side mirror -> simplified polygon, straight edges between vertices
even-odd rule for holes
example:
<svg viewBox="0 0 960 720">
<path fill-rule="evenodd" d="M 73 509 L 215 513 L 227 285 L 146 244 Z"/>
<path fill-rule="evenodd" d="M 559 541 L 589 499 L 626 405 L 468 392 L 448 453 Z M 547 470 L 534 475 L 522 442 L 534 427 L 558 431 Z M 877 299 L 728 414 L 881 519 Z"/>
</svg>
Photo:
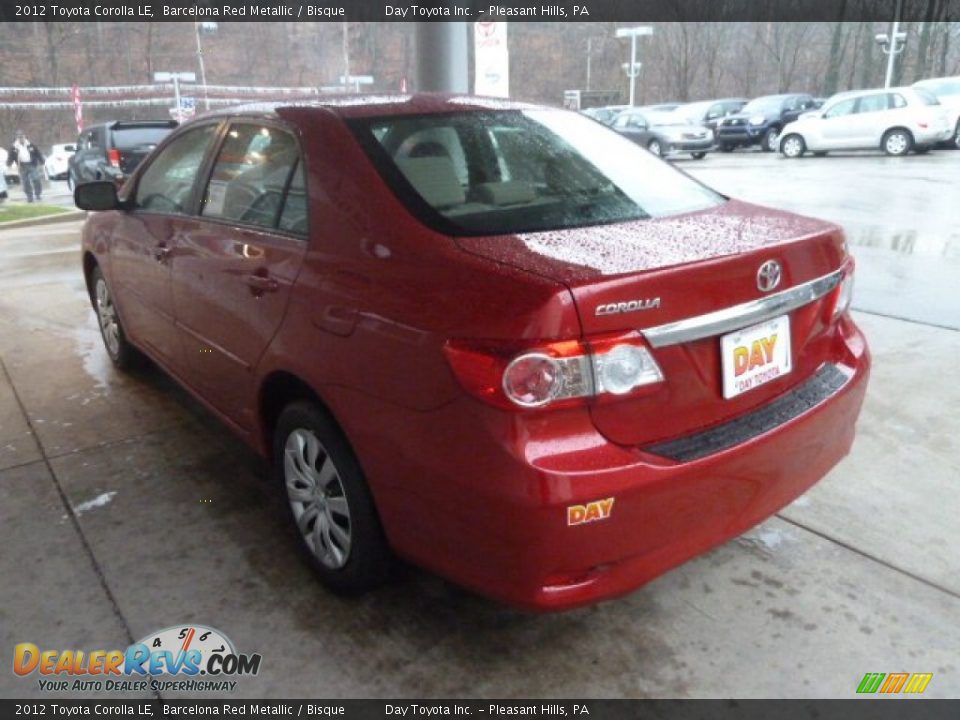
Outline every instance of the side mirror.
<svg viewBox="0 0 960 720">
<path fill-rule="evenodd" d="M 122 206 L 117 194 L 117 187 L 113 181 L 94 181 L 77 185 L 74 190 L 74 201 L 76 206 L 82 210 L 95 211 L 104 211 L 120 209 Z"/>
</svg>

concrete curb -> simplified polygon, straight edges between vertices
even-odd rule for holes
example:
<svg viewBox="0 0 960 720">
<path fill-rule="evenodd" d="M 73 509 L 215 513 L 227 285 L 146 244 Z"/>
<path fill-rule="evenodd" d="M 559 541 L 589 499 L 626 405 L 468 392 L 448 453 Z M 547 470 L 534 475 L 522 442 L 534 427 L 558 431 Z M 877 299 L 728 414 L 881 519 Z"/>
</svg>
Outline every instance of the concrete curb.
<svg viewBox="0 0 960 720">
<path fill-rule="evenodd" d="M 0 222 L 0 231 L 7 229 L 15 229 L 34 226 L 39 226 L 64 222 L 82 220 L 87 217 L 87 212 L 82 210 L 72 210 L 67 212 L 34 218 L 30 218 L 5 222 Z"/>
</svg>

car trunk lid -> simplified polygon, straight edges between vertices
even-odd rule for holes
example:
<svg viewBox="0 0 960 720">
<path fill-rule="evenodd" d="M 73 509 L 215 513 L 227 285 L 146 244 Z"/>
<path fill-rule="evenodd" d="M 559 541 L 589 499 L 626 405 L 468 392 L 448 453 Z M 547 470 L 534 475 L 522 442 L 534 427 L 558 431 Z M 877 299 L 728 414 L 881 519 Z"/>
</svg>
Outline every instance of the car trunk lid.
<svg viewBox="0 0 960 720">
<path fill-rule="evenodd" d="M 561 281 L 570 289 L 578 309 L 585 338 L 633 330 L 649 331 L 653 353 L 666 380 L 650 392 L 627 398 L 599 398 L 592 403 L 591 412 L 596 427 L 612 441 L 633 445 L 657 442 L 723 422 L 759 406 L 813 374 L 830 352 L 830 311 L 845 250 L 841 231 L 829 223 L 731 200 L 717 208 L 675 217 L 577 229 L 490 238 L 458 238 L 458 243 L 466 250 Z M 724 399 L 720 348 L 722 334 L 755 323 L 757 315 L 744 315 L 742 321 L 720 326 L 723 330 L 690 340 L 668 335 L 672 325 L 757 301 L 799 287 L 803 301 L 798 308 L 783 310 L 789 317 L 792 364 L 791 372 L 730 399 Z M 771 259 L 780 264 L 782 277 L 776 287 L 765 293 L 758 288 L 757 276 L 761 265 Z M 811 300 L 802 296 L 804 287 L 829 276 L 816 290 L 829 286 L 824 296 Z"/>
</svg>

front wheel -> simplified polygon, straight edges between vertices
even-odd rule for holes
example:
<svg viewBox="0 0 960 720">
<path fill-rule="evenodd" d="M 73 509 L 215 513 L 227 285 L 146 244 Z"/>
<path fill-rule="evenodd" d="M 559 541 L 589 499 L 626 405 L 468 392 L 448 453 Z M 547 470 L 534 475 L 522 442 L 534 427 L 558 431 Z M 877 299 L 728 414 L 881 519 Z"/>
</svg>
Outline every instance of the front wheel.
<svg viewBox="0 0 960 720">
<path fill-rule="evenodd" d="M 310 564 L 328 588 L 338 593 L 353 594 L 374 588 L 388 578 L 391 556 L 363 472 L 345 437 L 330 416 L 314 403 L 300 401 L 291 404 L 280 414 L 274 435 L 274 471 L 284 488 L 292 524 Z"/>
<path fill-rule="evenodd" d="M 96 266 L 91 276 L 91 290 L 92 300 L 106 351 L 115 367 L 121 370 L 128 370 L 136 364 L 140 357 L 139 351 L 128 341 L 111 293 L 100 268 Z"/>
<path fill-rule="evenodd" d="M 733 145 L 727 144 L 719 144 L 719 150 L 724 153 L 731 153 L 735 149 Z"/>
<path fill-rule="evenodd" d="M 791 134 L 783 139 L 780 148 L 783 155 L 788 158 L 793 159 L 802 157 L 806 150 L 805 142 L 801 136 L 795 134 Z"/>
<path fill-rule="evenodd" d="M 765 133 L 763 137 L 762 144 L 763 150 L 769 152 L 775 152 L 777 148 L 779 135 L 779 129 L 775 127 L 770 127 Z"/>
<path fill-rule="evenodd" d="M 898 157 L 906 155 L 910 151 L 913 144 L 913 139 L 908 131 L 901 129 L 894 129 L 885 134 L 882 141 L 882 147 L 887 155 Z"/>
<path fill-rule="evenodd" d="M 692 158 L 696 160 L 701 160 L 705 158 L 707 154 L 706 152 L 695 152 L 691 153 Z"/>
<path fill-rule="evenodd" d="M 647 148 L 650 152 L 659 157 L 662 157 L 663 153 L 663 149 L 660 141 L 654 139 L 648 142 Z"/>
</svg>

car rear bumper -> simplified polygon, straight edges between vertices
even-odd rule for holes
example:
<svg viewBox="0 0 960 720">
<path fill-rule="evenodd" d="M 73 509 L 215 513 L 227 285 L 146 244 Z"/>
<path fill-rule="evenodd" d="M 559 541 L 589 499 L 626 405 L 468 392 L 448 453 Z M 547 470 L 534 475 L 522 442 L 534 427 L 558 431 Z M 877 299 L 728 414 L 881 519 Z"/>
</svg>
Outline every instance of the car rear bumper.
<svg viewBox="0 0 960 720">
<path fill-rule="evenodd" d="M 867 383 L 870 361 L 864 337 L 846 317 L 835 338 L 836 351 L 831 359 L 844 375 L 843 384 L 793 414 L 767 413 L 778 419 L 697 456 L 658 447 L 644 449 L 613 444 L 597 432 L 585 412 L 544 413 L 537 419 L 504 416 L 467 399 L 428 413 L 407 413 L 378 406 L 375 417 L 392 428 L 388 433 L 370 426 L 347 428 L 365 466 L 388 537 L 398 553 L 471 589 L 513 605 L 543 611 L 572 608 L 625 594 L 689 559 L 740 534 L 784 507 L 818 481 L 849 451 Z M 608 518 L 573 524 L 569 522 L 585 516 L 603 500 L 610 509 Z M 345 402 L 372 402 L 355 395 Z"/>
</svg>

